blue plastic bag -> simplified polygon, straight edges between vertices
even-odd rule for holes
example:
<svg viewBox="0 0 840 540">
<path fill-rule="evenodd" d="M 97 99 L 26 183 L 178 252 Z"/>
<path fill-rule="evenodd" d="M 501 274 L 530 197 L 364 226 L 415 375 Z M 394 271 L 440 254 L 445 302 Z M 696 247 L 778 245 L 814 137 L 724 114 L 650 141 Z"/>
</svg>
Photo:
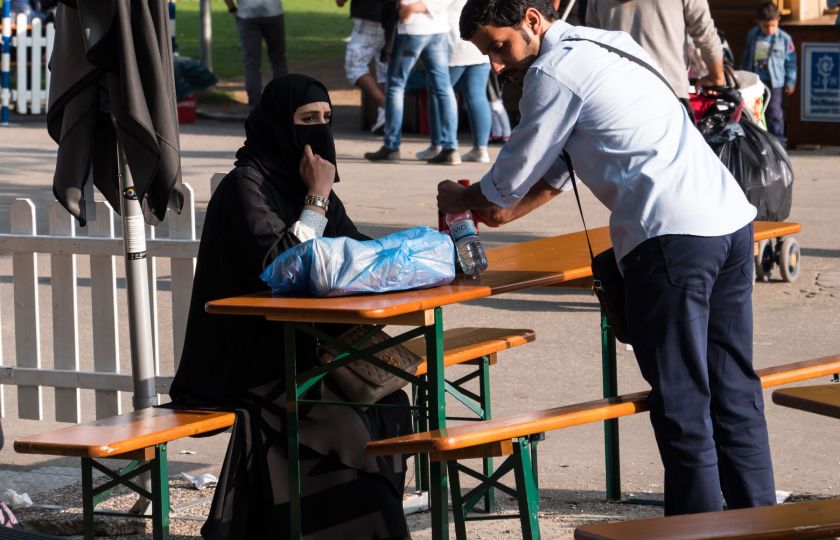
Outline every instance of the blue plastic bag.
<svg viewBox="0 0 840 540">
<path fill-rule="evenodd" d="M 302 291 L 321 297 L 340 296 L 432 287 L 450 283 L 455 278 L 455 254 L 453 242 L 449 236 L 427 227 L 417 227 L 400 231 L 375 240 L 359 241 L 346 237 L 312 239 L 280 254 L 260 275 L 275 293 Z"/>
</svg>

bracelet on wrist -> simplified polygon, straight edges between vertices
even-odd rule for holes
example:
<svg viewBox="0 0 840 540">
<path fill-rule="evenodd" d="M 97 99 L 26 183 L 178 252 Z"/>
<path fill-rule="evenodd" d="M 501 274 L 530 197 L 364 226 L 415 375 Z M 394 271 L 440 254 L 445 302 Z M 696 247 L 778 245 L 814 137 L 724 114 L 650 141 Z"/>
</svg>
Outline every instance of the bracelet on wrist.
<svg viewBox="0 0 840 540">
<path fill-rule="evenodd" d="M 311 194 L 307 194 L 304 199 L 304 205 L 314 206 L 321 208 L 326 212 L 329 206 L 329 202 L 328 198 L 323 197 L 319 195 Z"/>
</svg>

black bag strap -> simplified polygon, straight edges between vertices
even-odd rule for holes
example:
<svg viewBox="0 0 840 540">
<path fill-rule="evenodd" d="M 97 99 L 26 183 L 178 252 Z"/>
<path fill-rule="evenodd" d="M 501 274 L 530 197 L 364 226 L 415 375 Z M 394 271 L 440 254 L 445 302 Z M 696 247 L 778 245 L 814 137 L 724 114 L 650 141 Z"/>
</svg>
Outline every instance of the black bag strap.
<svg viewBox="0 0 840 540">
<path fill-rule="evenodd" d="M 657 77 L 673 92 L 679 101 L 679 97 L 671 86 L 660 72 L 653 68 L 650 64 L 639 58 L 627 52 L 613 46 L 593 40 L 584 38 L 567 38 L 560 41 L 573 41 L 590 42 L 641 66 L 647 69 Z"/>
<path fill-rule="evenodd" d="M 564 148 L 563 154 L 572 182 L 574 192 L 579 210 L 582 220 L 586 237 L 588 247 L 591 259 L 594 259 L 594 252 L 593 252 L 584 215 L 582 209 L 574 171 L 570 156 Z"/>
<path fill-rule="evenodd" d="M 648 70 L 660 79 L 672 92 L 679 102 L 679 97 L 671 86 L 660 72 L 655 69 L 649 64 L 643 60 L 627 52 L 607 44 L 584 38 L 567 38 L 560 41 L 573 41 L 590 42 L 641 66 Z M 571 159 L 564 147 L 563 153 L 564 159 L 572 181 L 573 188 L 580 214 L 582 219 L 588 247 L 591 259 L 594 260 L 594 255 L 583 212 L 576 181 L 574 170 Z"/>
</svg>

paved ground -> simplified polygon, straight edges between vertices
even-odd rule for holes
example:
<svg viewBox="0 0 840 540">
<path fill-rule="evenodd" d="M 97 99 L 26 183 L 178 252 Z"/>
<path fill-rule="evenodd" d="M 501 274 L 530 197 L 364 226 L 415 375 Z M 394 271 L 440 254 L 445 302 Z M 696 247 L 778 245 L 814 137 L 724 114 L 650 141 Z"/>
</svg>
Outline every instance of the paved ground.
<svg viewBox="0 0 840 540">
<path fill-rule="evenodd" d="M 497 415 L 598 398 L 601 388 L 597 301 L 586 291 L 537 289 L 467 303 L 446 310 L 445 326 L 482 325 L 534 327 L 538 341 L 505 354 L 493 371 L 493 410 Z M 840 243 L 837 206 L 840 196 L 840 153 L 835 149 L 816 152 L 791 152 L 797 177 L 791 219 L 802 223 L 803 269 L 798 283 L 773 281 L 755 285 L 755 365 L 760 367 L 840 353 L 837 322 L 840 311 Z M 398 164 L 370 164 L 361 159 L 364 152 L 378 148 L 382 140 L 359 131 L 354 93 L 336 94 L 339 164 L 342 180 L 335 188 L 362 230 L 373 236 L 419 224 L 436 225 L 435 184 L 443 178 L 479 178 L 488 166 L 473 163 L 444 169 L 408 159 Z M 624 505 L 603 505 L 602 427 L 589 425 L 550 434 L 541 448 L 540 471 L 543 535 L 549 538 L 568 537 L 575 523 L 646 513 Z M 836 450 L 840 437 L 837 421 L 781 408 L 768 401 L 767 412 L 778 488 L 803 496 L 831 496 L 840 493 L 840 469 Z M 9 231 L 8 207 L 15 197 L 31 197 L 40 208 L 50 202 L 55 149 L 40 120 L 16 118 L 13 126 L 0 130 L 0 232 Z M 199 202 L 198 221 L 209 197 L 209 175 L 230 169 L 234 152 L 244 139 L 241 124 L 200 119 L 197 124 L 183 127 L 181 139 L 184 179 L 194 187 Z M 662 470 L 646 415 L 621 420 L 622 490 L 626 493 L 661 499 Z M 76 481 L 75 461 L 16 455 L 8 444 L 0 453 L 0 495 L 7 488 L 30 493 L 36 502 L 48 503 L 37 495 Z M 573 197 L 561 196 L 550 205 L 501 230 L 481 229 L 483 242 L 494 245 L 579 230 L 580 224 Z M 171 445 L 172 473 L 218 472 L 225 446 L 224 435 L 213 439 L 179 441 Z M 8 440 L 55 427 L 50 391 L 46 391 L 44 422 L 18 420 L 14 388 L 5 387 L 3 426 Z M 3 321 L 2 364 L 14 363 L 9 257 L 0 255 L 0 315 Z M 632 355 L 619 347 L 619 389 L 625 393 L 645 388 Z M 475 537 L 517 536 L 515 521 L 471 524 Z M 606 224 L 607 213 L 588 192 L 583 194 L 584 210 L 593 227 Z M 426 147 L 423 139 L 411 135 L 402 145 L 405 158 Z M 428 538 L 427 516 L 411 518 L 414 538 Z M 42 344 L 46 366 L 51 360 L 51 341 L 47 336 Z M 46 211 L 40 211 L 39 230 L 46 229 Z M 89 300 L 80 295 L 80 310 L 90 309 Z M 88 417 L 92 399 L 82 396 Z M 42 333 L 51 335 L 45 323 Z"/>
</svg>

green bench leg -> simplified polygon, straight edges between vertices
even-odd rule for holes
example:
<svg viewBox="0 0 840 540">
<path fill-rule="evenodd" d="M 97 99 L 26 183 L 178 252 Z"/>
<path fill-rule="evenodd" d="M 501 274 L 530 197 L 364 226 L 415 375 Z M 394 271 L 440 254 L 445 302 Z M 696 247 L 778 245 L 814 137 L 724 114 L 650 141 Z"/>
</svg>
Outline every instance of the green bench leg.
<svg viewBox="0 0 840 540">
<path fill-rule="evenodd" d="M 163 443 L 155 446 L 155 458 L 139 467 L 134 462 L 122 470 L 112 470 L 90 458 L 81 458 L 82 476 L 82 503 L 84 540 L 95 540 L 95 514 L 114 515 L 125 515 L 117 512 L 102 511 L 98 512 L 94 509 L 116 486 L 121 485 L 128 487 L 145 498 L 151 500 L 152 510 L 153 540 L 169 540 L 169 524 L 170 504 L 168 474 L 167 444 Z M 150 469 L 152 474 L 151 493 L 140 485 L 132 481 L 133 478 L 141 476 Z M 111 480 L 97 488 L 93 487 L 93 471 L 94 467 L 110 476 Z M 147 517 L 139 515 L 131 517 Z"/>
<path fill-rule="evenodd" d="M 447 464 L 449 474 L 450 488 L 450 492 L 452 499 L 452 506 L 454 526 L 455 528 L 456 540 L 466 540 L 466 530 L 465 526 L 466 518 L 466 513 L 464 507 L 463 498 L 461 492 L 459 469 L 457 461 L 449 461 Z"/>
<path fill-rule="evenodd" d="M 85 540 L 94 540 L 95 536 L 94 517 L 94 501 L 92 477 L 92 458 L 82 458 L 82 490 L 83 502 L 82 506 L 83 514 L 83 531 Z"/>
<path fill-rule="evenodd" d="M 483 411 L 482 420 L 489 420 L 492 418 L 491 405 L 490 382 L 490 356 L 482 357 L 478 368 L 479 372 L 479 393 L 481 406 Z M 490 488 L 485 495 L 484 500 L 484 511 L 489 514 L 495 511 L 496 507 L 494 489 Z M 482 466 L 484 477 L 491 477 L 494 469 L 493 461 L 493 457 L 484 457 Z"/>
<path fill-rule="evenodd" d="M 152 504 L 153 540 L 169 540 L 169 525 L 170 503 L 168 477 L 167 445 L 164 443 L 157 446 L 155 450 L 155 459 L 152 466 L 152 491 L 153 497 Z"/>
<path fill-rule="evenodd" d="M 484 476 L 479 472 L 459 464 L 457 460 L 446 462 L 450 483 L 454 525 L 457 540 L 466 540 L 465 521 L 493 519 L 519 518 L 524 539 L 538 540 L 540 536 L 538 519 L 539 503 L 538 476 L 536 457 L 538 443 L 544 439 L 544 434 L 540 433 L 514 441 L 514 453 L 501 463 L 498 469 L 490 476 Z M 503 516 L 472 516 L 468 513 L 485 497 L 487 492 L 498 489 L 517 499 L 519 515 Z M 479 485 L 472 489 L 465 495 L 461 494 L 460 475 L 461 471 L 479 481 Z M 515 489 L 500 483 L 500 479 L 513 471 L 515 480 Z"/>
<path fill-rule="evenodd" d="M 520 521 L 524 540 L 540 540 L 540 533 L 538 519 L 539 498 L 538 487 L 535 480 L 534 471 L 531 461 L 531 443 L 528 437 L 523 437 L 516 440 L 514 444 L 514 472 L 516 480 Z"/>
</svg>

